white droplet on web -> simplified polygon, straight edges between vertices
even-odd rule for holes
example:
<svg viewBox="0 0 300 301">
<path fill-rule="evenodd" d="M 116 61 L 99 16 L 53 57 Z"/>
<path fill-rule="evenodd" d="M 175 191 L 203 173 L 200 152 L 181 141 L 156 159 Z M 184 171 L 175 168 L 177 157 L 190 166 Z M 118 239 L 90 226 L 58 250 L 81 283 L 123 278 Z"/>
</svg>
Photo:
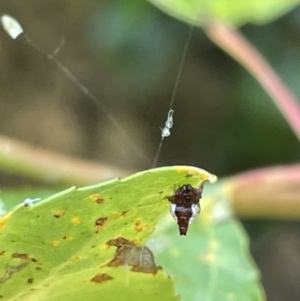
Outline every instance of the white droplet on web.
<svg viewBox="0 0 300 301">
<path fill-rule="evenodd" d="M 8 15 L 2 15 L 1 18 L 1 23 L 3 27 L 3 28 L 12 39 L 16 39 L 22 32 L 23 34 L 23 29 L 18 21 L 14 18 Z"/>
<path fill-rule="evenodd" d="M 170 129 L 173 127 L 173 118 L 174 110 L 169 110 L 167 120 L 165 124 L 166 127 Z"/>
<path fill-rule="evenodd" d="M 169 137 L 171 135 L 171 131 L 170 130 L 173 126 L 173 118 L 174 110 L 169 110 L 167 118 L 167 121 L 165 123 L 165 127 L 161 129 L 161 133 L 162 141 L 165 137 Z"/>
</svg>

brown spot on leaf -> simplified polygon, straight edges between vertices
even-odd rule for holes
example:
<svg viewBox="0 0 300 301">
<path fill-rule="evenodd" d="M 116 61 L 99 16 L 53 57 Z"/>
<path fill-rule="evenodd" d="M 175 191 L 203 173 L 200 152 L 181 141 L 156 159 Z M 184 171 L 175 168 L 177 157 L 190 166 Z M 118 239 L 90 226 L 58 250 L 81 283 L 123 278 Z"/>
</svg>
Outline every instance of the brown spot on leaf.
<svg viewBox="0 0 300 301">
<path fill-rule="evenodd" d="M 25 260 L 29 260 L 30 258 L 28 254 L 24 253 L 16 253 L 18 252 L 12 254 L 13 259 L 14 258 L 19 258 Z"/>
<path fill-rule="evenodd" d="M 98 218 L 95 222 L 96 229 L 96 233 L 99 233 L 101 231 L 107 220 L 107 217 L 102 217 Z"/>
<path fill-rule="evenodd" d="M 104 198 L 102 198 L 99 194 L 95 194 L 90 196 L 89 195 L 89 199 L 90 199 L 95 202 L 99 204 L 103 204 L 104 202 Z"/>
<path fill-rule="evenodd" d="M 28 284 L 32 284 L 33 282 L 33 278 L 28 278 L 27 281 Z"/>
<path fill-rule="evenodd" d="M 65 235 L 64 237 L 63 235 L 63 239 L 68 241 L 72 241 L 73 240 L 73 236 L 69 235 Z"/>
<path fill-rule="evenodd" d="M 36 263 L 38 261 L 27 253 L 20 253 L 16 252 L 11 255 L 12 258 L 11 261 L 9 265 L 13 265 L 15 266 L 22 265 L 25 261 L 26 263 L 26 264 L 31 261 Z"/>
<path fill-rule="evenodd" d="M 132 267 L 131 270 L 132 271 L 147 273 L 151 273 L 155 274 L 161 267 L 156 266 L 153 254 L 149 248 L 145 246 L 138 246 L 134 243 L 122 237 L 118 237 L 107 242 L 107 246 L 113 246 L 117 247 L 117 249 L 114 258 L 106 265 L 116 267 L 123 265 L 128 265 Z"/>
<path fill-rule="evenodd" d="M 95 275 L 91 280 L 91 282 L 100 283 L 104 282 L 105 281 L 111 280 L 114 278 L 109 275 L 105 273 L 99 273 Z"/>
<path fill-rule="evenodd" d="M 101 217 L 97 219 L 95 223 L 96 226 L 104 226 L 105 222 L 107 221 L 107 217 Z"/>
<path fill-rule="evenodd" d="M 63 216 L 65 214 L 65 210 L 60 210 L 56 211 L 53 215 L 55 218 L 59 218 Z"/>
<path fill-rule="evenodd" d="M 42 270 L 42 268 L 40 267 L 36 267 L 36 270 Z"/>
<path fill-rule="evenodd" d="M 5 251 L 4 250 L 0 252 L 0 256 L 5 256 Z"/>
<path fill-rule="evenodd" d="M 163 191 L 159 191 L 159 194 L 163 194 L 165 192 Z"/>
</svg>

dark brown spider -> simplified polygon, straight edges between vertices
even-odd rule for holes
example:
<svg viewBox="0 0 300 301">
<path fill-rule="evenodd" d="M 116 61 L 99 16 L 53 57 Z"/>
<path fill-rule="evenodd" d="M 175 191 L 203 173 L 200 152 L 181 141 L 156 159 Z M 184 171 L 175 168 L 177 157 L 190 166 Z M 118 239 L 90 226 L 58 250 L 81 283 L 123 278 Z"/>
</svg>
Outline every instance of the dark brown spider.
<svg viewBox="0 0 300 301">
<path fill-rule="evenodd" d="M 172 215 L 177 222 L 179 229 L 180 235 L 186 235 L 188 228 L 189 224 L 194 220 L 196 216 L 200 213 L 201 209 L 199 201 L 202 195 L 204 185 L 203 181 L 199 187 L 200 188 L 194 188 L 189 184 L 185 184 L 177 189 L 172 196 L 165 196 L 171 202 L 170 207 L 170 211 Z"/>
</svg>

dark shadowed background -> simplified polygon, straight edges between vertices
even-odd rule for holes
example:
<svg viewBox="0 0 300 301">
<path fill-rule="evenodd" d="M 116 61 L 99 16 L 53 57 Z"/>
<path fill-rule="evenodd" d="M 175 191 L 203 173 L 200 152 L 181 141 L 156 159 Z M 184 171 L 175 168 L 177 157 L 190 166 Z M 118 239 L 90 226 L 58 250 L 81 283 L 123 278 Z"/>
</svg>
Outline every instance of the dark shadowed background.
<svg viewBox="0 0 300 301">
<path fill-rule="evenodd" d="M 48 59 L 28 44 L 24 38 L 13 40 L 1 29 L 0 33 L 0 133 L 27 142 L 64 153 L 134 170 L 146 169 L 151 167 L 160 138 L 160 128 L 164 125 L 183 50 L 188 34 L 189 26 L 168 17 L 146 1 L 136 0 L 121 1 L 103 0 L 72 1 L 68 0 L 1 0 L 0 12 L 12 15 L 22 24 L 25 33 L 36 46 L 48 54 L 53 53 L 64 37 L 65 44 L 56 56 L 98 99 L 97 104 L 84 94 Z M 297 162 L 300 158 L 299 142 L 269 97 L 258 84 L 245 70 L 208 40 L 201 29 L 195 27 L 175 100 L 174 126 L 171 137 L 165 140 L 157 165 L 172 165 L 177 164 L 196 165 L 222 177 L 255 168 Z M 263 283 L 270 301 L 300 300 L 300 226 L 298 222 L 278 221 L 243 221 L 251 238 L 252 253 L 262 272 Z M 240 29 L 265 56 L 296 95 L 300 98 L 300 8 L 271 24 L 263 26 L 248 25 Z M 22 181 L 2 172 L 0 179 L 0 187 L 18 185 Z M 115 126 L 109 119 L 109 114 L 118 121 L 119 126 Z M 122 130 L 126 132 L 129 138 L 125 140 Z"/>
</svg>

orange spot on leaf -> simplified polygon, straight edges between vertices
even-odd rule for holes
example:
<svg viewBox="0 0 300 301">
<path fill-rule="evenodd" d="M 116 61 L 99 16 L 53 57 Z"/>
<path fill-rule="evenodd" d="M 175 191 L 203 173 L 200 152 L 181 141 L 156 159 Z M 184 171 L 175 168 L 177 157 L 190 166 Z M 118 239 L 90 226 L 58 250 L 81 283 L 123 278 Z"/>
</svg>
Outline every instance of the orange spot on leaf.
<svg viewBox="0 0 300 301">
<path fill-rule="evenodd" d="M 80 224 L 81 221 L 80 221 L 79 217 L 73 217 L 71 221 L 72 221 L 72 223 L 76 225 Z"/>
<path fill-rule="evenodd" d="M 104 202 L 104 198 L 102 197 L 98 194 L 94 194 L 94 195 L 89 196 L 89 200 L 90 199 L 95 202 L 99 204 L 105 203 Z"/>
<path fill-rule="evenodd" d="M 148 225 L 149 224 L 142 224 L 140 219 L 137 219 L 134 224 L 134 229 L 139 232 L 143 231 Z"/>
<path fill-rule="evenodd" d="M 56 218 L 59 218 L 65 214 L 65 210 L 59 210 L 57 211 L 52 215 Z"/>
<path fill-rule="evenodd" d="M 59 244 L 60 243 L 59 240 L 53 240 L 51 244 L 53 245 L 51 246 L 57 247 Z"/>
</svg>

